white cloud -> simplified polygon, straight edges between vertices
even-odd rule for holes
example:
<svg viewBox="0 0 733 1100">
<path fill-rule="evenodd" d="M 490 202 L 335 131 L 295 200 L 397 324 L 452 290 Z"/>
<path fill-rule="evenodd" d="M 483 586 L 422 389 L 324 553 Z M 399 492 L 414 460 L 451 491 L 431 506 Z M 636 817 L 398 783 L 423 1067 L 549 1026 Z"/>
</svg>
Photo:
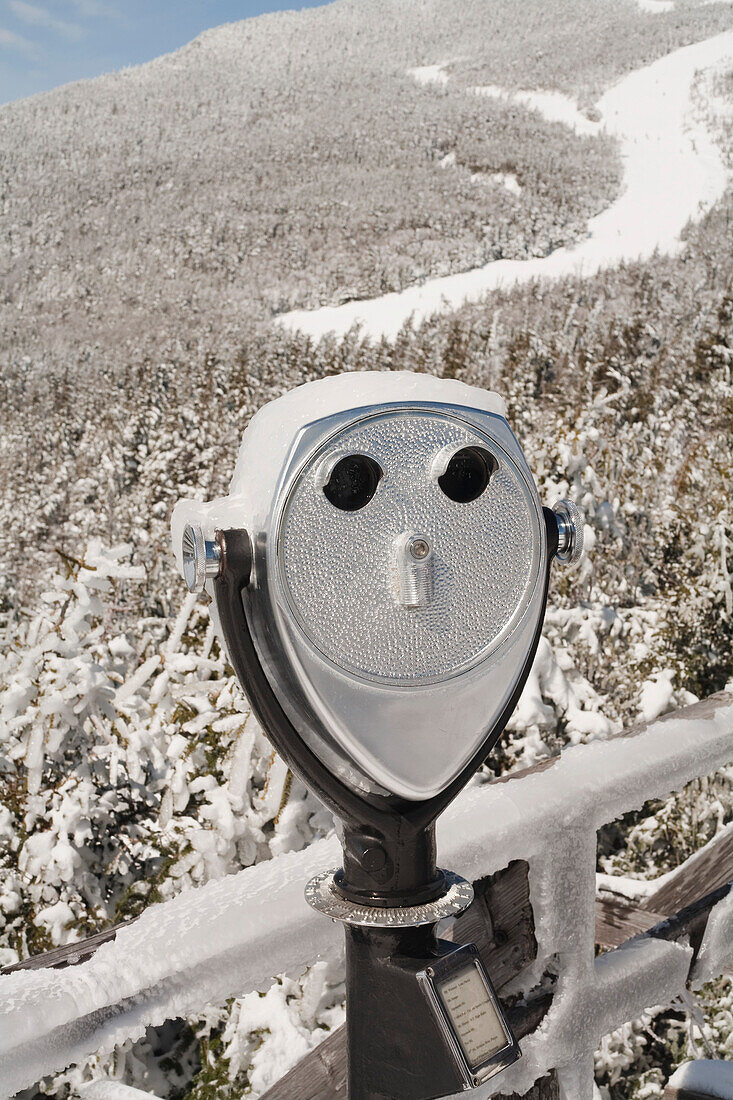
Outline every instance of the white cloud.
<svg viewBox="0 0 733 1100">
<path fill-rule="evenodd" d="M 115 10 L 110 6 L 97 0 L 69 0 L 73 7 L 83 16 L 113 16 L 117 14 Z"/>
<path fill-rule="evenodd" d="M 36 60 L 39 54 L 39 50 L 35 44 L 22 36 L 4 28 L 0 27 L 0 48 L 4 47 L 17 51 L 32 60 Z"/>
<path fill-rule="evenodd" d="M 53 14 L 46 9 L 37 5 L 29 3 L 24 0 L 8 0 L 8 6 L 15 16 L 22 21 L 33 26 L 42 27 L 56 32 L 71 40 L 77 40 L 85 34 L 84 29 L 78 25 L 57 19 Z"/>
</svg>

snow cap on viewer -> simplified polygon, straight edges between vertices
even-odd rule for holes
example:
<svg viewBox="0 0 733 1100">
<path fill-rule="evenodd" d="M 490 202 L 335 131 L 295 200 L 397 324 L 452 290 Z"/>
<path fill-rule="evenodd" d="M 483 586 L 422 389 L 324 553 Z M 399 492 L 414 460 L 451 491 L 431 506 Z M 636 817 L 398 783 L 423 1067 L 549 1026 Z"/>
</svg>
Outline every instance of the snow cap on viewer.
<svg viewBox="0 0 733 1100">
<path fill-rule="evenodd" d="M 277 482 L 292 445 L 300 430 L 309 423 L 354 408 L 388 402 L 437 401 L 484 410 L 502 417 L 506 417 L 506 406 L 502 397 L 493 392 L 454 380 L 413 372 L 365 371 L 340 374 L 301 385 L 262 407 L 253 417 L 244 432 L 228 495 L 206 503 L 194 500 L 182 500 L 175 507 L 171 523 L 173 546 L 178 568 L 182 572 L 181 550 L 183 529 L 188 523 L 201 525 L 206 539 L 212 539 L 216 529 L 246 527 L 255 516 L 264 518 L 271 505 Z"/>
</svg>

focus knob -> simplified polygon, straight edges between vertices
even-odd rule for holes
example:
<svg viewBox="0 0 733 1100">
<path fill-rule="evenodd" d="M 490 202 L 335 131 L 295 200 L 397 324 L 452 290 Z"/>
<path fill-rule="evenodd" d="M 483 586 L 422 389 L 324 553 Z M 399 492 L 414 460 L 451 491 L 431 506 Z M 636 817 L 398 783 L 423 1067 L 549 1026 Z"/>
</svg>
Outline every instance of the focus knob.
<svg viewBox="0 0 733 1100">
<path fill-rule="evenodd" d="M 204 590 L 206 579 L 219 575 L 221 568 L 221 549 L 216 542 L 206 540 L 201 527 L 188 524 L 184 529 L 182 539 L 182 555 L 184 579 L 189 591 L 193 593 L 199 593 Z"/>
<path fill-rule="evenodd" d="M 564 499 L 557 502 L 552 509 L 556 517 L 558 529 L 558 545 L 555 557 L 563 566 L 573 566 L 577 564 L 582 556 L 584 544 L 584 517 L 574 502 L 568 499 Z"/>
</svg>

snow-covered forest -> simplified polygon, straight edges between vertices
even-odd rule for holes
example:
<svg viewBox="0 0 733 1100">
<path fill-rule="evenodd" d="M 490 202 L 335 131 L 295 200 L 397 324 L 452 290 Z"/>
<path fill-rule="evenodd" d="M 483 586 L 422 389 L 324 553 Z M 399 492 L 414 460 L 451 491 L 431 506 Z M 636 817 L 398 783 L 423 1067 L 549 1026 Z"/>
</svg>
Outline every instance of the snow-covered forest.
<svg viewBox="0 0 733 1100">
<path fill-rule="evenodd" d="M 733 190 L 691 220 L 679 251 L 598 272 L 492 291 L 482 301 L 403 327 L 393 342 L 352 331 L 319 339 L 271 323 L 282 312 L 381 294 L 498 259 L 540 256 L 584 238 L 590 221 L 623 191 L 623 166 L 615 139 L 548 120 L 516 99 L 468 94 L 476 86 L 563 92 L 592 123 L 595 103 L 616 80 L 682 46 L 733 28 L 729 4 L 680 2 L 657 13 L 625 0 L 522 1 L 518 0 L 343 0 L 328 7 L 219 27 L 167 59 L 2 108 L 2 352 L 0 674 L 0 965 L 82 938 L 201 883 L 306 845 L 334 824 L 272 753 L 214 639 L 205 607 L 188 596 L 174 569 L 167 531 L 172 507 L 181 495 L 215 496 L 226 489 L 242 430 L 259 405 L 304 381 L 347 370 L 422 370 L 502 392 L 545 501 L 572 495 L 589 517 L 587 552 L 580 571 L 556 577 L 535 672 L 490 767 L 503 773 L 555 754 L 566 744 L 602 736 L 733 684 Z M 101 1069 L 170 1100 L 258 1095 L 344 1017 L 339 968 L 320 963 L 304 976 L 148 1032 L 147 1037 L 41 1083 L 25 1095 L 67 1097 Z M 732 769 L 628 816 L 599 835 L 598 871 L 650 879 L 676 866 L 733 820 Z M 597 1082 L 608 1099 L 659 1097 L 670 1070 L 691 1054 L 686 1012 L 657 1010 L 605 1040 L 596 1057 Z M 695 83 L 699 112 L 731 177 L 733 56 Z M 725 977 L 701 994 L 703 1045 L 733 1059 L 733 984 Z M 445 65 L 451 79 L 420 82 L 413 70 Z"/>
</svg>

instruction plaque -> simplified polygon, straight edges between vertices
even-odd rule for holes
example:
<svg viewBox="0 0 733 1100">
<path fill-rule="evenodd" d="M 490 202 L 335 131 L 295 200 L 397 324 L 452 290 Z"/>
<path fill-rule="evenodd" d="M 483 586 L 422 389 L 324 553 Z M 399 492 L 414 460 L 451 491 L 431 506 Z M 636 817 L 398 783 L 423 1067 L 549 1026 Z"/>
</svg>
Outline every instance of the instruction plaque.
<svg viewBox="0 0 733 1100">
<path fill-rule="evenodd" d="M 474 1087 L 516 1061 L 520 1056 L 520 1051 L 475 945 L 454 946 L 452 950 L 436 958 L 433 964 L 418 974 L 418 979 L 431 1005 L 441 1031 L 459 1065 L 467 1088 Z"/>
</svg>

